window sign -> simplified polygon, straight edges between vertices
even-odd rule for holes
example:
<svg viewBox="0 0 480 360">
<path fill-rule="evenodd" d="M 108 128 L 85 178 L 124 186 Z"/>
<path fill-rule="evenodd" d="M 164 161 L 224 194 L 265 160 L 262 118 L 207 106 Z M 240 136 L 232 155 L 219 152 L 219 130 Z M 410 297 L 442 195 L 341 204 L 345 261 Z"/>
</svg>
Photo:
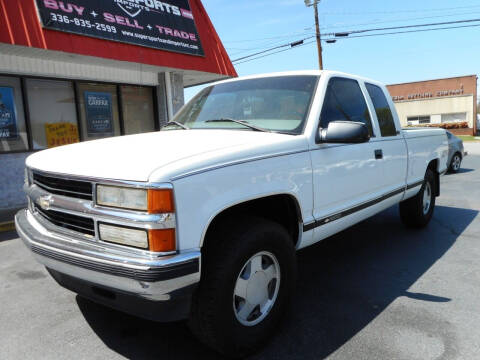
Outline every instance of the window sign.
<svg viewBox="0 0 480 360">
<path fill-rule="evenodd" d="M 46 123 L 45 128 L 47 144 L 48 148 L 80 142 L 79 141 L 77 125 L 66 122 L 60 122 L 58 123 L 52 123 L 54 124 Z"/>
<path fill-rule="evenodd" d="M 128 43 L 149 47 L 200 56 L 204 55 L 192 12 L 188 0 L 163 1 L 145 0 L 71 0 L 67 1 L 47 0 L 36 0 L 43 27 L 87 36 Z"/>
<path fill-rule="evenodd" d="M 14 100 L 14 95 L 12 87 L 0 87 L 0 139 L 5 140 L 18 138 L 17 127 L 16 112 Z"/>
<path fill-rule="evenodd" d="M 85 110 L 87 122 L 87 131 L 88 135 L 107 134 L 113 135 L 114 131 L 113 125 L 112 102 L 112 97 L 110 93 L 104 92 L 94 92 L 84 91 L 85 103 Z"/>
</svg>

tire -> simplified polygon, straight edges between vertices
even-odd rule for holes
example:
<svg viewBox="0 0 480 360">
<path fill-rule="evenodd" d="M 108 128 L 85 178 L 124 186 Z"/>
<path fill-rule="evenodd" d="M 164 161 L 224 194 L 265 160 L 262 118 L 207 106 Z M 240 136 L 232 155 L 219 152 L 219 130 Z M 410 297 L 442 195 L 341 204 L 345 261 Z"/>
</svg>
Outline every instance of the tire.
<svg viewBox="0 0 480 360">
<path fill-rule="evenodd" d="M 293 292 L 296 275 L 295 249 L 291 238 L 284 227 L 274 222 L 254 217 L 232 219 L 236 223 L 226 224 L 216 230 L 213 238 L 209 238 L 202 258 L 202 276 L 198 289 L 194 295 L 189 325 L 192 332 L 205 344 L 223 355 L 238 358 L 252 353 L 264 344 L 275 331 L 288 308 Z M 253 302 L 265 299 L 264 294 L 268 299 L 264 308 L 251 306 L 248 312 L 242 312 L 248 304 L 247 299 Z M 272 280 L 266 285 L 268 280 L 261 278 L 268 273 Z M 240 292 L 245 298 L 235 295 Z M 254 268 L 260 270 L 252 274 Z M 250 289 L 261 289 L 256 292 Z"/>
<path fill-rule="evenodd" d="M 462 158 L 460 154 L 460 153 L 456 152 L 452 157 L 449 167 L 450 172 L 455 173 L 457 173 L 461 167 Z"/>
<path fill-rule="evenodd" d="M 399 203 L 401 221 L 408 227 L 415 228 L 421 228 L 426 226 L 432 218 L 435 205 L 435 176 L 432 170 L 428 169 L 425 175 L 424 183 L 416 196 L 403 201 Z"/>
</svg>

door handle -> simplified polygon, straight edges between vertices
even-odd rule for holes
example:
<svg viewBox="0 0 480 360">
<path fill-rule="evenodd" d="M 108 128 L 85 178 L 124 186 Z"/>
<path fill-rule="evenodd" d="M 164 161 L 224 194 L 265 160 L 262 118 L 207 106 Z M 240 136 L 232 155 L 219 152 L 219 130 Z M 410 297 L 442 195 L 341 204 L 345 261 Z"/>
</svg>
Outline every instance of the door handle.
<svg viewBox="0 0 480 360">
<path fill-rule="evenodd" d="M 375 159 L 383 159 L 383 153 L 382 149 L 376 149 L 375 151 L 374 149 Z"/>
</svg>

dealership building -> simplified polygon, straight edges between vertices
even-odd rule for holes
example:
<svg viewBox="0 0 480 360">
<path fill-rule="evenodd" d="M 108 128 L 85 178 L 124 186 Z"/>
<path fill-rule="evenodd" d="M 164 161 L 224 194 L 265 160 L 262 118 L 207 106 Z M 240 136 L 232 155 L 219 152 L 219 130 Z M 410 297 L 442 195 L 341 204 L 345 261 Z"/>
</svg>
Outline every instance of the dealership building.
<svg viewBox="0 0 480 360">
<path fill-rule="evenodd" d="M 477 109 L 477 75 L 464 76 L 397 84 L 387 86 L 390 93 L 395 104 L 402 126 L 441 126 L 458 135 L 475 135 L 477 132 L 477 121 L 476 117 Z"/>
<path fill-rule="evenodd" d="M 176 0 L 169 3 L 162 1 L 138 0 L 24 0 L 20 1 L 0 0 L 0 210 L 22 207 L 26 201 L 22 191 L 24 160 L 32 152 L 61 145 L 106 137 L 133 134 L 157 130 L 170 119 L 183 104 L 183 87 L 238 76 L 200 0 Z"/>
</svg>

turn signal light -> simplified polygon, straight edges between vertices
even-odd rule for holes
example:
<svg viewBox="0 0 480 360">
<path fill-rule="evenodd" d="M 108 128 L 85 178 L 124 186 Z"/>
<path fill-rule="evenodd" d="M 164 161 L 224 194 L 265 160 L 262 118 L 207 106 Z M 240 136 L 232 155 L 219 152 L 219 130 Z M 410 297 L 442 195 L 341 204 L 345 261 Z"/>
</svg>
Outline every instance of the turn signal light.
<svg viewBox="0 0 480 360">
<path fill-rule="evenodd" d="M 148 199 L 148 213 L 167 213 L 174 212 L 174 207 L 173 190 L 169 189 L 149 189 L 147 197 Z"/>
<path fill-rule="evenodd" d="M 149 230 L 149 250 L 155 252 L 165 252 L 174 251 L 176 248 L 175 229 L 157 229 L 153 230 Z"/>
</svg>

